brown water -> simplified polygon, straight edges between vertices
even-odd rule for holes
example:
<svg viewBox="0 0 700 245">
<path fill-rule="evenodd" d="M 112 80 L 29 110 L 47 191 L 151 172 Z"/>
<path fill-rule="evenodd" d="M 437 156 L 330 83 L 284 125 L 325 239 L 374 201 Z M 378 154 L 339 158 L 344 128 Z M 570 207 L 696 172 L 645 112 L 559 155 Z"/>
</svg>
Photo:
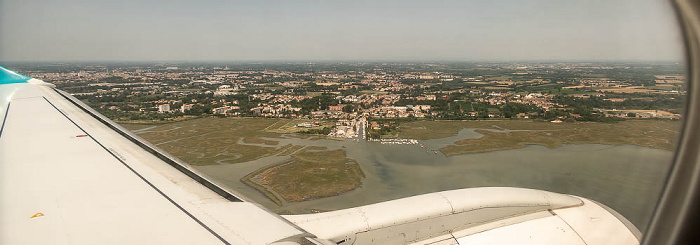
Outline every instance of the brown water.
<svg viewBox="0 0 700 245">
<path fill-rule="evenodd" d="M 384 145 L 374 142 L 351 140 L 312 140 L 293 138 L 276 139 L 282 145 L 291 144 L 313 146 L 324 146 L 330 149 L 344 149 L 349 157 L 358 161 L 366 175 L 362 187 L 342 195 L 297 203 L 286 203 L 281 208 L 256 190 L 243 184 L 240 179 L 252 171 L 284 160 L 289 157 L 272 156 L 245 163 L 223 165 L 195 166 L 201 171 L 249 198 L 276 212 L 290 214 L 306 213 L 312 210 L 333 210 L 347 208 L 437 191 L 474 187 L 495 186 L 507 186 L 539 189 L 576 195 L 598 201 L 618 211 L 644 232 L 647 226 L 665 179 L 673 154 L 668 151 L 629 145 L 614 146 L 593 144 L 567 145 L 554 149 L 534 145 L 519 149 L 473 154 L 465 154 L 448 157 L 432 151 L 460 139 L 481 137 L 471 129 L 464 129 L 457 135 L 440 139 L 419 141 L 427 148 L 422 148 L 418 145 Z"/>
</svg>

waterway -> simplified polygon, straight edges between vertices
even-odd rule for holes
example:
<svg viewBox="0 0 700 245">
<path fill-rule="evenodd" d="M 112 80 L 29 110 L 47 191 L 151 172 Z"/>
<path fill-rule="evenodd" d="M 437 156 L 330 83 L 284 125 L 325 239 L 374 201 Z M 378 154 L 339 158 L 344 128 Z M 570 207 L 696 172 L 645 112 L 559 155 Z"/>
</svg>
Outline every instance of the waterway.
<svg viewBox="0 0 700 245">
<path fill-rule="evenodd" d="M 275 138 L 282 145 L 289 144 L 326 147 L 330 150 L 344 149 L 348 157 L 357 160 L 366 175 L 361 187 L 342 195 L 295 203 L 286 203 L 280 207 L 256 190 L 243 184 L 239 179 L 251 172 L 289 158 L 284 156 L 271 156 L 244 163 L 202 166 L 194 166 L 199 170 L 256 202 L 278 213 L 293 214 L 342 209 L 438 191 L 475 187 L 502 186 L 531 188 L 576 195 L 598 201 L 621 213 L 642 231 L 646 229 L 665 179 L 673 154 L 668 151 L 630 145 L 613 146 L 593 144 L 567 145 L 554 149 L 533 145 L 518 149 L 472 154 L 464 154 L 447 157 L 436 150 L 461 139 L 482 137 L 473 129 L 463 129 L 456 135 L 439 139 L 421 140 L 415 145 L 391 145 L 359 140 L 300 139 L 295 137 Z"/>
</svg>

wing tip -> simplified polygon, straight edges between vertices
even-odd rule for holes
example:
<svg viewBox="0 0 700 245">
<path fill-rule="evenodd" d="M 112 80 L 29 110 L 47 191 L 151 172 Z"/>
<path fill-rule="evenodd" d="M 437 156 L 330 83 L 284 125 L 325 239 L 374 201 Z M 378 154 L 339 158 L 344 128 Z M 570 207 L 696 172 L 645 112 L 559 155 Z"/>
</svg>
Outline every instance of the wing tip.
<svg viewBox="0 0 700 245">
<path fill-rule="evenodd" d="M 2 66 L 0 66 L 0 85 L 4 84 L 21 83 L 28 83 L 26 82 L 32 79 L 32 78 L 23 75 L 8 69 Z"/>
</svg>

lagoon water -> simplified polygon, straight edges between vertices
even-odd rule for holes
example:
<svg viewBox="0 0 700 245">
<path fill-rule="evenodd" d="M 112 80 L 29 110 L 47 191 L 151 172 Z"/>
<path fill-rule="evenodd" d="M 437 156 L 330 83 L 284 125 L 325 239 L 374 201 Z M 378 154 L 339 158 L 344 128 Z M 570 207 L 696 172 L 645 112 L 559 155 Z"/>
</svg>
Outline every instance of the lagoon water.
<svg viewBox="0 0 700 245">
<path fill-rule="evenodd" d="M 244 163 L 202 166 L 194 166 L 199 170 L 248 198 L 278 213 L 293 214 L 342 209 L 438 191 L 475 187 L 500 186 L 531 188 L 582 196 L 602 203 L 622 214 L 643 232 L 646 228 L 664 183 L 673 156 L 672 152 L 657 149 L 628 145 L 613 146 L 593 144 L 567 145 L 554 149 L 533 145 L 518 149 L 472 154 L 464 154 L 447 157 L 440 152 L 432 151 L 461 139 L 482 137 L 472 129 L 463 129 L 456 135 L 445 138 L 419 141 L 425 148 L 418 145 L 384 145 L 377 142 L 354 140 L 303 139 L 292 137 L 272 140 L 280 141 L 279 146 L 289 144 L 326 147 L 330 150 L 344 149 L 348 157 L 357 160 L 365 174 L 361 187 L 338 196 L 295 203 L 286 203 L 280 207 L 256 190 L 242 183 L 239 179 L 256 170 L 286 160 L 289 156 L 271 156 Z"/>
</svg>

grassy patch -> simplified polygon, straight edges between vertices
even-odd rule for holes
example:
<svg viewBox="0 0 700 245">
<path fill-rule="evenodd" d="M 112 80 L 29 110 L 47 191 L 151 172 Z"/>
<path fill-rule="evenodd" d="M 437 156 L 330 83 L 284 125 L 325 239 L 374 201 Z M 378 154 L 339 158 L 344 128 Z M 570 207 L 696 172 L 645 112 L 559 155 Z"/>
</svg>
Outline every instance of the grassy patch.
<svg viewBox="0 0 700 245">
<path fill-rule="evenodd" d="M 159 126 L 160 125 L 164 125 L 164 123 L 153 124 L 145 123 L 120 123 L 121 126 L 131 131 L 134 131 L 143 129 L 151 127 Z"/>
<path fill-rule="evenodd" d="M 560 89 L 562 90 L 558 90 L 553 94 L 564 95 L 583 94 L 596 94 L 596 92 L 594 91 L 587 91 L 582 89 L 578 90 L 572 89 Z"/>
<path fill-rule="evenodd" d="M 481 123 L 477 123 L 480 121 L 435 121 L 420 120 L 416 121 L 403 123 L 399 126 L 399 131 L 398 136 L 404 138 L 410 138 L 423 140 L 430 139 L 436 139 L 456 135 L 461 129 L 468 128 L 472 128 L 476 125 L 484 125 Z"/>
<path fill-rule="evenodd" d="M 519 148 L 529 145 L 540 145 L 550 148 L 555 148 L 565 144 L 598 144 L 619 145 L 628 144 L 673 151 L 679 131 L 680 122 L 676 121 L 641 120 L 629 120 L 613 124 L 601 123 L 574 123 L 556 124 L 545 122 L 538 122 L 512 121 L 507 123 L 503 121 L 490 123 L 491 125 L 499 128 L 513 130 L 538 130 L 536 131 L 509 131 L 497 132 L 486 130 L 475 130 L 485 136 L 477 139 L 463 139 L 440 149 L 447 156 L 465 153 L 476 153 Z M 475 128 L 486 128 L 484 127 L 471 127 Z"/>
<path fill-rule="evenodd" d="M 138 135 L 186 162 L 193 165 L 223 164 L 230 163 L 246 162 L 277 153 L 283 150 L 278 145 L 277 141 L 259 138 L 263 137 L 280 137 L 278 133 L 269 132 L 264 129 L 284 119 L 248 118 L 221 118 L 209 117 L 197 119 L 164 124 L 122 124 L 128 129 L 134 130 L 141 129 L 146 129 L 137 133 Z M 244 143 L 261 144 L 259 145 L 248 145 Z M 244 144 L 239 144 L 240 139 Z"/>
<path fill-rule="evenodd" d="M 276 119 L 280 121 L 272 125 L 265 129 L 265 131 L 269 132 L 282 134 L 295 133 L 301 133 L 299 132 L 315 129 L 321 129 L 325 127 L 333 127 L 335 122 L 329 121 L 321 121 L 318 127 L 297 127 L 298 124 L 305 123 L 311 123 L 318 122 L 317 120 L 305 119 Z"/>
<path fill-rule="evenodd" d="M 246 137 L 242 139 L 244 143 L 255 144 L 273 145 L 277 145 L 279 142 L 277 141 L 259 138 L 260 137 Z"/>
<path fill-rule="evenodd" d="M 362 94 L 368 94 L 385 95 L 390 93 L 385 91 L 368 90 L 363 90 L 359 92 Z"/>
<path fill-rule="evenodd" d="M 277 155 L 286 156 L 287 156 L 299 150 L 305 146 L 297 145 L 290 145 L 292 144 L 285 146 L 284 149 Z"/>
<path fill-rule="evenodd" d="M 344 150 L 324 151 L 313 151 L 309 149 L 305 149 L 293 155 L 291 159 L 278 164 L 255 172 L 245 177 L 243 181 L 264 193 L 274 201 L 278 196 L 289 202 L 297 202 L 338 195 L 354 189 L 361 186 L 361 178 L 365 177 L 358 163 L 346 156 Z"/>
<path fill-rule="evenodd" d="M 649 86 L 644 88 L 655 90 L 669 91 L 673 90 L 677 90 L 679 89 L 673 86 Z"/>
</svg>

